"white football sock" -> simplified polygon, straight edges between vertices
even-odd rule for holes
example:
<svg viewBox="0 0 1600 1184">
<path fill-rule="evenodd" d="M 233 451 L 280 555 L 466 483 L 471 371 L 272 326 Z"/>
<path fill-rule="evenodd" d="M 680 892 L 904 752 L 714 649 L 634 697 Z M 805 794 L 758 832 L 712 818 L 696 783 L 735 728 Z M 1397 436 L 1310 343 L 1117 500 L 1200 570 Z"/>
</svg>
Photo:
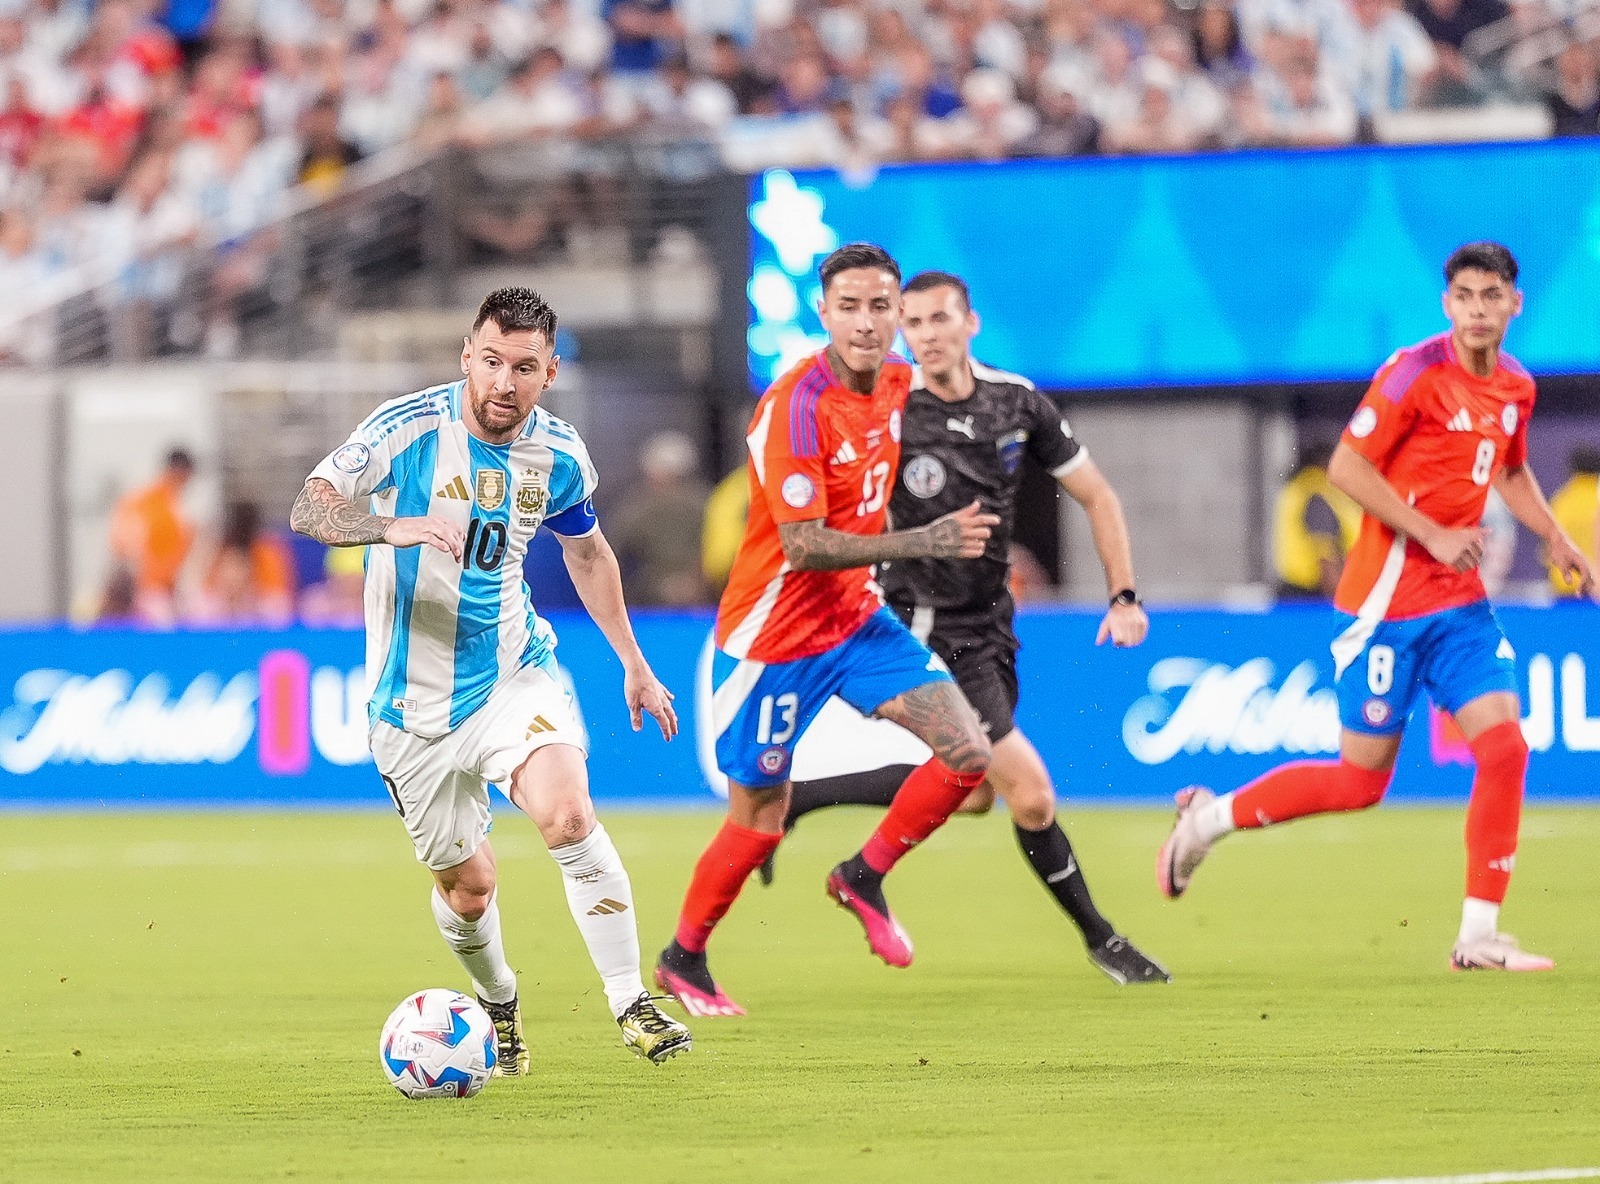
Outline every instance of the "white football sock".
<svg viewBox="0 0 1600 1184">
<path fill-rule="evenodd" d="M 1497 933 L 1500 904 L 1475 898 L 1467 897 L 1463 903 L 1462 919 L 1458 937 L 1459 943 L 1464 943 L 1490 939 Z"/>
<path fill-rule="evenodd" d="M 1207 843 L 1212 843 L 1236 829 L 1232 813 L 1233 793 L 1229 792 L 1217 797 L 1211 802 L 1199 808 L 1196 814 L 1196 831 L 1201 840 Z"/>
<path fill-rule="evenodd" d="M 640 972 L 640 948 L 635 920 L 631 884 L 618 853 L 603 825 L 597 823 L 593 831 L 581 841 L 552 848 L 550 853 L 560 867 L 570 909 L 603 984 L 613 1015 L 618 1017 L 646 991 Z"/>
<path fill-rule="evenodd" d="M 504 954 L 497 900 L 492 897 L 485 913 L 477 921 L 468 921 L 455 912 L 436 887 L 431 894 L 433 916 L 445 941 L 472 979 L 476 991 L 482 999 L 496 1003 L 507 1003 L 517 997 L 516 976 L 507 963 Z"/>
</svg>

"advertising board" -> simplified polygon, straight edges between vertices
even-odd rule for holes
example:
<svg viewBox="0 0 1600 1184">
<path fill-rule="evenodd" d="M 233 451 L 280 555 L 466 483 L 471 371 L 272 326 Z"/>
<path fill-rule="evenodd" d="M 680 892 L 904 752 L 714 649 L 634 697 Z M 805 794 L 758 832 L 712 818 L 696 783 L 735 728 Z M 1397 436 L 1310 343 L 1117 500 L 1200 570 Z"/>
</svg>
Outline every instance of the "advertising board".
<svg viewBox="0 0 1600 1184">
<path fill-rule="evenodd" d="M 197 806 L 386 806 L 388 801 L 366 749 L 366 682 L 359 633 L 335 631 L 163 633 L 51 629 L 0 634 L 0 807 Z M 1097 615 L 1076 609 L 1032 608 L 1020 616 L 1022 701 L 1017 719 L 1048 762 L 1065 797 L 1084 803 L 1158 804 L 1190 782 L 1230 789 L 1284 759 L 1328 757 L 1337 750 L 1338 720 L 1327 641 L 1334 631 L 1331 614 L 1318 608 L 1281 608 L 1260 614 L 1156 608 L 1149 642 L 1131 651 L 1092 646 Z M 718 798 L 704 680 L 709 614 L 640 614 L 637 632 L 658 673 L 675 692 L 684 734 L 667 745 L 651 725 L 634 734 L 621 695 L 621 671 L 597 629 L 582 616 L 556 616 L 560 657 L 577 693 L 590 739 L 592 788 L 599 802 L 712 806 Z M 1600 787 L 1600 607 L 1567 604 L 1549 609 L 1505 608 L 1499 614 L 1517 653 L 1531 761 L 1529 800 L 1593 800 Z M 1470 754 L 1447 720 L 1423 706 L 1414 713 L 1392 799 L 1464 800 L 1471 779 Z M 890 724 L 867 726 L 836 702 L 795 754 L 802 777 L 917 758 L 917 745 Z"/>
</svg>

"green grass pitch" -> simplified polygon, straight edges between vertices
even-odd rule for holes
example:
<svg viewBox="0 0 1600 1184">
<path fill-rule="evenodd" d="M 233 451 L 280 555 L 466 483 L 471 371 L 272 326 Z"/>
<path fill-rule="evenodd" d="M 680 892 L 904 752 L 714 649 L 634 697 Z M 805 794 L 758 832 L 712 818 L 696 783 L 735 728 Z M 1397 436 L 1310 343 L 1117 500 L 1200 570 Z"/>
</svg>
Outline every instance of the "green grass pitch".
<svg viewBox="0 0 1600 1184">
<path fill-rule="evenodd" d="M 1087 963 L 1075 935 L 1025 869 L 1004 818 L 958 819 L 894 873 L 889 897 L 919 946 L 914 968 L 894 971 L 869 958 L 857 924 L 823 897 L 824 874 L 868 832 L 873 815 L 840 809 L 806 820 L 780 854 L 776 886 L 749 886 L 713 945 L 714 967 L 749 1019 L 697 1022 L 694 1052 L 657 1068 L 624 1051 L 566 909 L 556 872 L 528 823 L 503 806 L 497 835 L 505 926 L 535 1057 L 531 1078 L 495 1081 L 474 1101 L 407 1102 L 384 1083 L 376 1060 L 377 1029 L 395 1002 L 417 987 L 467 985 L 432 928 L 425 878 L 396 819 L 382 814 L 0 814 L 0 1181 L 446 1180 L 675 1181 L 1319 1181 L 1600 1166 L 1600 809 L 1530 810 L 1506 926 L 1561 965 L 1550 975 L 1450 974 L 1444 966 L 1458 919 L 1460 810 L 1389 808 L 1358 817 L 1316 820 L 1226 841 L 1178 904 L 1158 899 L 1151 867 L 1169 817 L 1152 811 L 1073 810 L 1067 822 L 1100 901 L 1116 924 L 1175 972 L 1170 987 L 1115 988 Z M 633 874 L 647 961 L 668 934 L 691 864 L 719 820 L 710 813 L 609 813 L 607 822 Z"/>
</svg>

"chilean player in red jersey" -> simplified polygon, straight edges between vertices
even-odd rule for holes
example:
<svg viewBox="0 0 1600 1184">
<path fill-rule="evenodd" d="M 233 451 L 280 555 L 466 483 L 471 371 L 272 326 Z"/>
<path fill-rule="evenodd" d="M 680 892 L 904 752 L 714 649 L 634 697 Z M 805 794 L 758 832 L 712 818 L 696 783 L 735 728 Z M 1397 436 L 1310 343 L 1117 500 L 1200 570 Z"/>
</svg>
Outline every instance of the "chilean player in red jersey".
<svg viewBox="0 0 1600 1184">
<path fill-rule="evenodd" d="M 881 247 L 858 243 L 839 248 L 822 263 L 820 316 L 831 343 L 778 378 L 758 402 L 749 433 L 750 516 L 717 616 L 713 709 L 718 767 L 729 776 L 729 817 L 695 866 L 674 939 L 661 954 L 655 979 L 694 1016 L 735 1016 L 745 1014 L 718 986 L 707 968 L 706 943 L 750 875 L 781 842 L 793 748 L 828 699 L 835 694 L 863 713 L 892 720 L 921 738 L 935 754 L 907 778 L 885 818 L 857 855 L 837 866 L 827 878 L 827 893 L 862 921 L 871 950 L 891 966 L 910 965 L 913 947 L 883 900 L 882 878 L 906 853 L 932 833 L 986 777 L 991 751 L 980 721 L 945 668 L 884 604 L 869 565 L 886 560 L 912 558 L 977 559 L 998 519 L 974 503 L 917 529 L 885 533 L 888 495 L 898 467 L 902 416 L 911 385 L 911 366 L 890 352 L 900 319 L 900 268 Z"/>
<path fill-rule="evenodd" d="M 1536 391 L 1528 371 L 1500 348 L 1510 321 L 1523 308 L 1516 259 L 1499 243 L 1479 242 L 1460 247 L 1446 262 L 1443 306 L 1452 329 L 1396 354 L 1380 369 L 1349 423 L 1328 469 L 1331 481 L 1364 508 L 1364 518 L 1334 599 L 1346 625 L 1333 643 L 1342 727 L 1340 760 L 1297 762 L 1278 767 L 1238 791 L 1218 797 L 1200 787 L 1179 792 L 1177 823 L 1157 858 L 1158 886 L 1170 898 L 1181 895 L 1214 842 L 1235 829 L 1257 828 L 1304 816 L 1372 807 L 1387 791 L 1409 711 L 1420 688 L 1453 717 L 1470 743 L 1477 767 L 1466 815 L 1466 895 L 1452 969 L 1550 970 L 1554 961 L 1524 951 L 1497 926 L 1515 858 L 1529 749 L 1522 735 L 1513 650 L 1496 621 L 1477 570 L 1487 536 L 1480 523 L 1490 485 L 1499 491 L 1517 519 L 1547 543 L 1552 563 L 1592 595 L 1595 579 L 1588 562 L 1555 520 L 1527 461 L 1527 431 Z"/>
</svg>

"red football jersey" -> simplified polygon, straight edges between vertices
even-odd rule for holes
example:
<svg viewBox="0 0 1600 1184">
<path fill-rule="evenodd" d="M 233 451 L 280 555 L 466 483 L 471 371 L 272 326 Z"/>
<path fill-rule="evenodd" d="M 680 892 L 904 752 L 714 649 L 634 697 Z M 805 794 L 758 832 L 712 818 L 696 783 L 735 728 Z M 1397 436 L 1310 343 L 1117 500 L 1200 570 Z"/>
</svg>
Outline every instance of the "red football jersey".
<svg viewBox="0 0 1600 1184">
<path fill-rule="evenodd" d="M 1526 435 L 1537 392 L 1531 375 L 1503 350 L 1494 373 L 1486 379 L 1475 376 L 1459 363 L 1449 333 L 1397 352 L 1380 370 L 1343 433 L 1342 441 L 1374 464 L 1401 496 L 1434 521 L 1454 530 L 1476 526 L 1481 521 L 1490 485 L 1504 468 L 1524 465 L 1527 456 Z M 1487 594 L 1476 570 L 1460 572 L 1434 559 L 1420 544 L 1396 533 L 1370 514 L 1364 516 L 1357 541 L 1347 558 L 1334 600 L 1341 611 L 1373 619 L 1407 619 L 1482 600 Z"/>
<path fill-rule="evenodd" d="M 888 498 L 898 468 L 902 415 L 911 385 L 911 367 L 902 357 L 888 356 L 871 396 L 853 392 L 839 383 L 821 351 L 801 361 L 774 382 L 757 404 L 748 435 L 750 506 L 746 528 L 717 614 L 716 644 L 731 657 L 777 664 L 825 652 L 855 632 L 883 602 L 869 566 L 833 571 L 795 571 L 787 564 L 778 530 L 779 524 L 820 519 L 827 528 L 862 535 L 877 535 L 885 530 Z"/>
</svg>

